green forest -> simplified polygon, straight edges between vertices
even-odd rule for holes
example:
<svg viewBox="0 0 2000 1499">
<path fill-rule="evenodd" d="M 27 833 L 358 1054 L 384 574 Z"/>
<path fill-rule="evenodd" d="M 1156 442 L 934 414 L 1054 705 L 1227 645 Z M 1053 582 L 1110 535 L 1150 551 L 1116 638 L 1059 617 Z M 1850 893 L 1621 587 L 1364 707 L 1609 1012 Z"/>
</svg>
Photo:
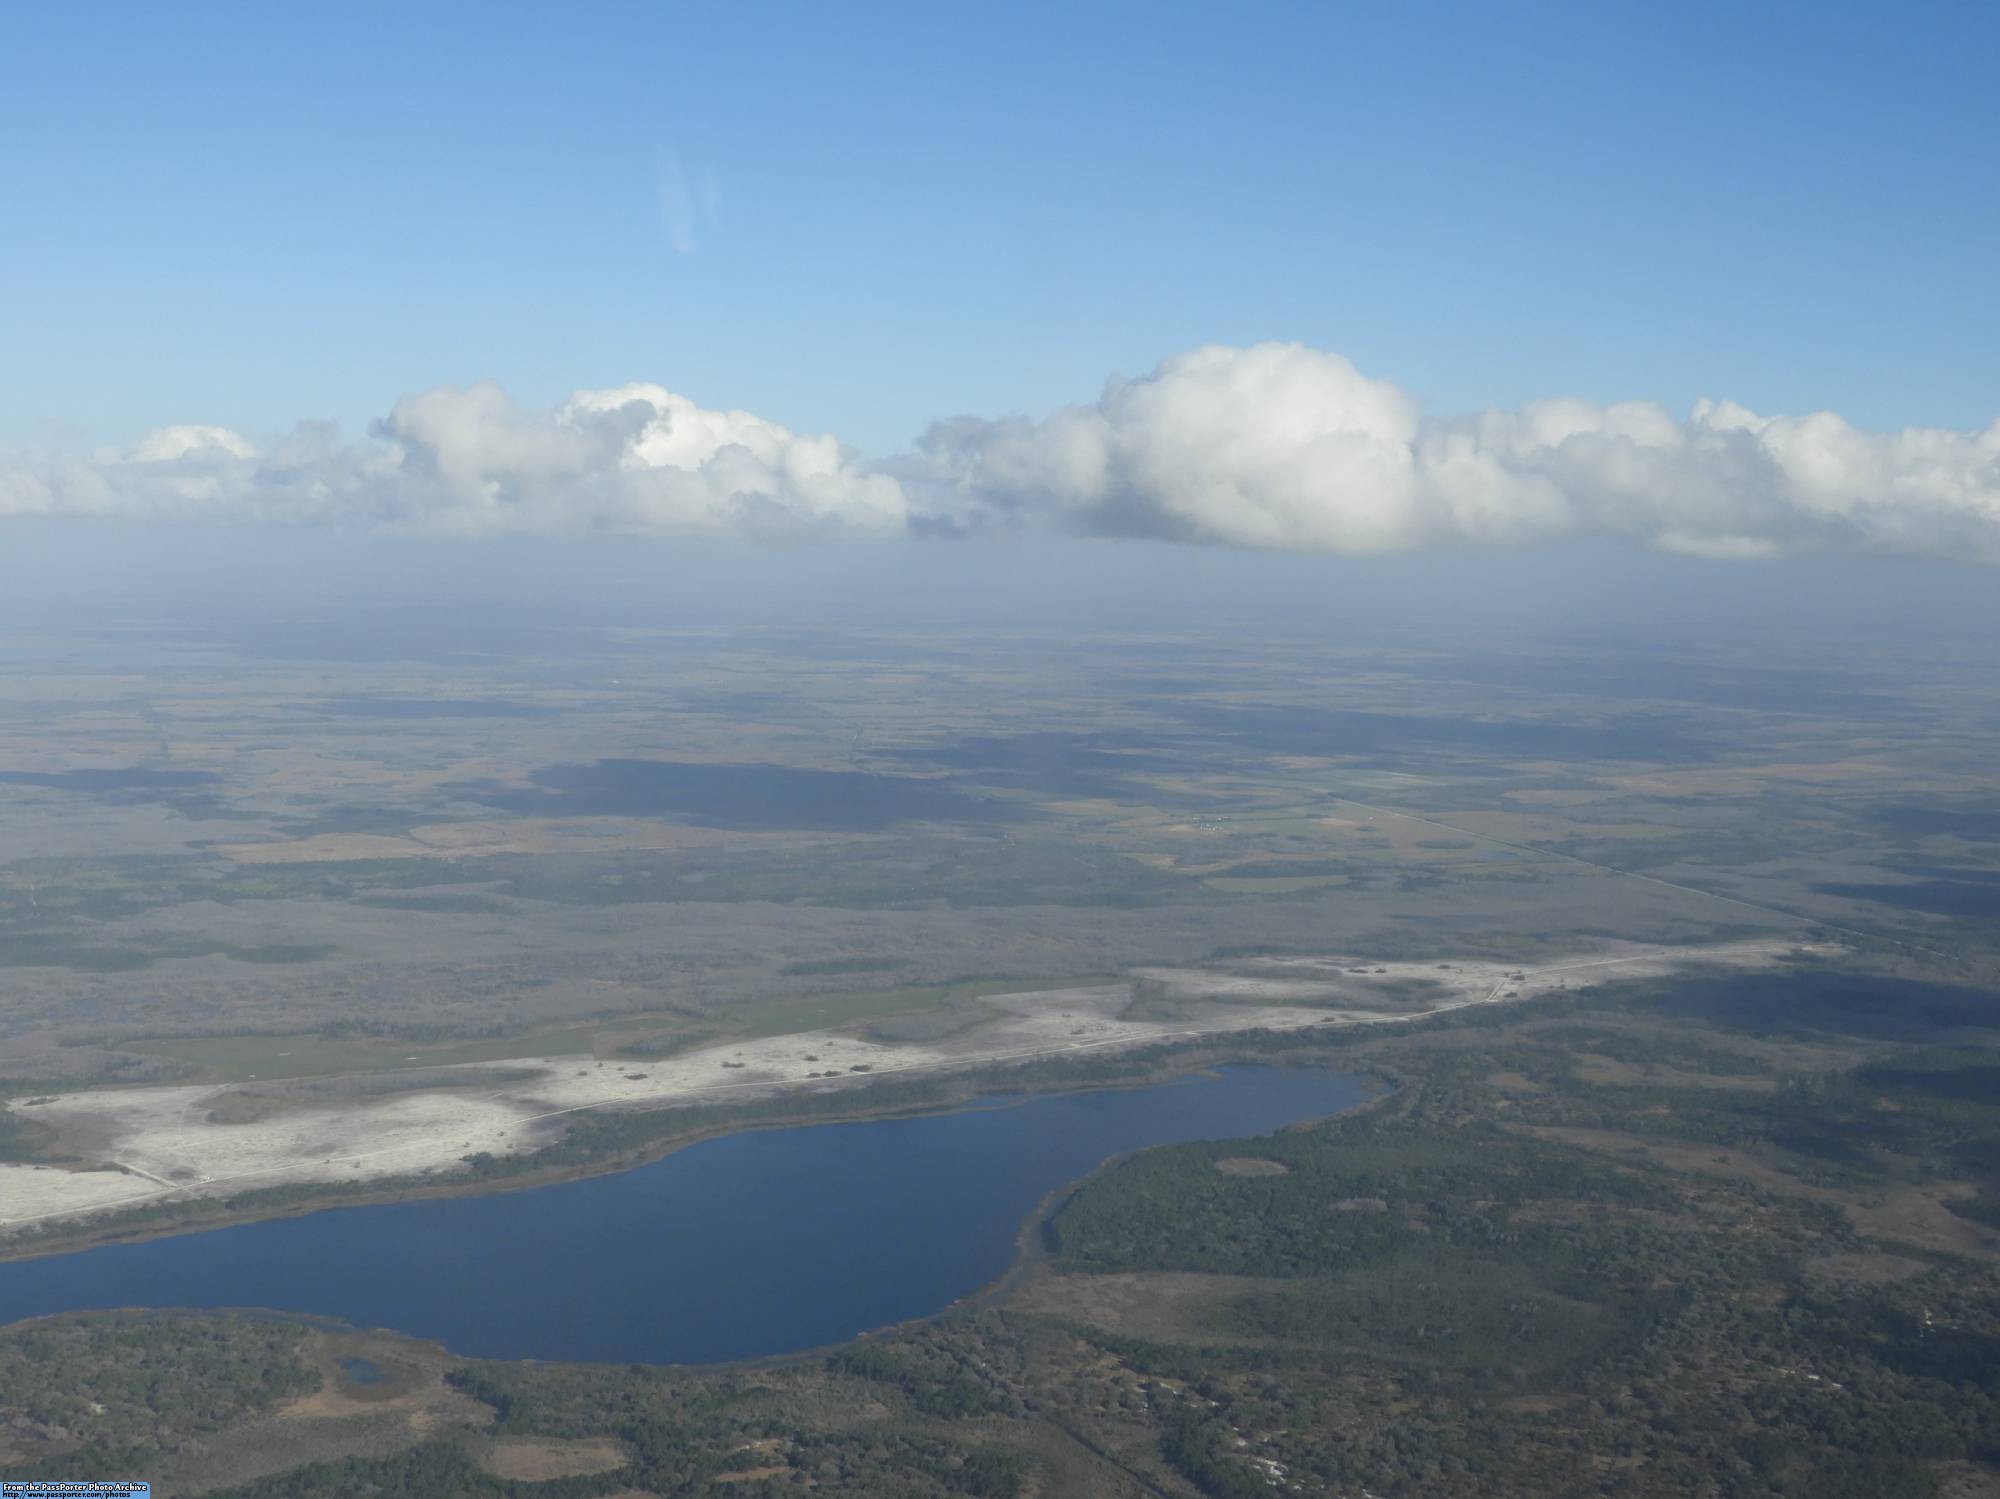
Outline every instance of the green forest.
<svg viewBox="0 0 2000 1499">
<path fill-rule="evenodd" d="M 1382 1096 L 1347 1115 L 1266 1137 L 1156 1148 L 1099 1173 L 1054 1210 L 1033 1235 L 1037 1262 L 1002 1295 L 821 1357 L 712 1370 L 447 1360 L 442 1386 L 480 1414 L 210 1491 L 228 1497 L 734 1495 L 1342 1495 L 1760 1495 L 1897 1499 L 1990 1492 L 2000 1464 L 2000 1055 L 1984 996 L 1958 990 L 1945 1025 L 1893 1026 L 1838 1006 L 1800 1014 L 1811 977 L 1737 988 L 1732 1008 L 1698 986 L 1628 987 L 1447 1016 L 1405 1027 L 1244 1037 L 1227 1055 L 1377 1074 Z M 296 1325 L 219 1317 L 105 1317 L 27 1324 L 0 1333 L 0 1432 L 34 1429 L 63 1466 L 146 1470 L 172 1434 L 227 1428 L 324 1379 L 295 1353 Z M 494 1471 L 494 1443 L 615 1441 L 620 1467 L 528 1481 Z M 200 1460 L 167 1459 L 200 1489 Z"/>
</svg>

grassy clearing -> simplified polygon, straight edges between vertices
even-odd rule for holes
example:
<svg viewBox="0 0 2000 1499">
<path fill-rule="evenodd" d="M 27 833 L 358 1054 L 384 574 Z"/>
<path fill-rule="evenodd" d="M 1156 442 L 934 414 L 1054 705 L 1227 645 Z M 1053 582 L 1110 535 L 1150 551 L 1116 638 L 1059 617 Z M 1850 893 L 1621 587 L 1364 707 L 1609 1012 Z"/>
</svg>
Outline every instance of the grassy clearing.
<svg viewBox="0 0 2000 1499">
<path fill-rule="evenodd" d="M 616 1471 L 629 1465 L 630 1454 L 623 1443 L 611 1438 L 562 1439 L 514 1438 L 501 1438 L 479 1452 L 475 1460 L 482 1471 L 500 1479 L 518 1482 L 540 1482 Z"/>
<path fill-rule="evenodd" d="M 745 1037 L 762 1037 L 849 1024 L 870 1019 L 939 1008 L 990 995 L 1054 990 L 1111 981 L 1103 976 L 1054 980 L 984 979 L 771 1000 L 733 1007 L 716 1019 L 730 1034 Z"/>
<path fill-rule="evenodd" d="M 193 1080 L 207 1082 L 267 1081 L 326 1076 L 352 1072 L 393 1071 L 594 1050 L 604 1025 L 592 1023 L 531 1029 L 511 1036 L 429 1043 L 371 1036 L 255 1035 L 153 1039 L 124 1045 L 121 1049 L 178 1062 L 193 1070 Z M 662 1017 L 654 1016 L 649 1023 L 659 1026 Z"/>
<path fill-rule="evenodd" d="M 906 960 L 892 958 L 848 957 L 797 962 L 788 965 L 779 971 L 786 976 L 824 976 L 892 972 L 909 966 Z"/>
<path fill-rule="evenodd" d="M 621 1056 L 637 1037 L 657 1047 L 685 1031 L 689 1045 L 783 1035 L 942 1008 L 986 995 L 1062 988 L 1109 981 L 1102 976 L 1062 980 L 977 979 L 951 983 L 758 1000 L 703 1017 L 676 1011 L 647 1011 L 614 1018 L 536 1027 L 505 1036 L 425 1042 L 375 1036 L 269 1035 L 158 1038 L 130 1043 L 121 1049 L 182 1064 L 201 1082 L 275 1081 L 359 1072 L 395 1071 L 558 1055 L 590 1054 L 606 1060 Z"/>
<path fill-rule="evenodd" d="M 1348 883 L 1347 875 L 1305 875 L 1284 877 L 1210 877 L 1203 882 L 1209 889 L 1228 894 L 1285 894 L 1336 887 Z"/>
</svg>

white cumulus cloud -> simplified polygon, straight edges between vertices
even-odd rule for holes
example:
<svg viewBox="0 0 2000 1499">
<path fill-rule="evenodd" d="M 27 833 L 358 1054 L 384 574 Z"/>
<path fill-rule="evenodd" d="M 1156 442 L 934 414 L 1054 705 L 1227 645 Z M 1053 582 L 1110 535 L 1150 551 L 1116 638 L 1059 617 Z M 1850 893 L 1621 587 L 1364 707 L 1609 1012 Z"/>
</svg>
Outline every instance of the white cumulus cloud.
<svg viewBox="0 0 2000 1499">
<path fill-rule="evenodd" d="M 525 410 L 491 382 L 406 395 L 358 442 L 311 421 L 263 448 L 219 426 L 168 426 L 115 453 L 0 455 L 0 514 L 329 525 L 462 535 L 503 533 L 736 534 L 775 540 L 1039 529 L 1255 548 L 1374 553 L 1431 546 L 1514 546 L 1568 537 L 1613 537 L 1692 556 L 1745 560 L 1818 550 L 2000 561 L 2000 429 L 1863 431 L 1830 413 L 1768 418 L 1726 401 L 1701 401 L 1684 417 L 1653 404 L 1554 399 L 1448 419 L 1428 418 L 1412 395 L 1333 354 L 1290 343 L 1196 349 L 1043 419 L 958 417 L 933 424 L 913 452 L 870 465 L 830 436 L 803 435 L 745 411 L 709 409 L 653 383 L 578 392 L 552 411 Z"/>
<path fill-rule="evenodd" d="M 1141 379 L 1113 381 L 1094 404 L 1066 408 L 1039 422 L 958 418 L 931 427 L 916 459 L 897 466 L 938 524 L 972 530 L 1017 524 L 1228 545 L 1368 553 L 1431 545 L 1517 544 L 1568 536 L 1618 536 L 1689 554 L 1747 559 L 1809 549 L 2000 559 L 2000 420 L 1977 434 L 1937 429 L 1865 433 L 1831 414 L 1766 418 L 1726 402 L 1702 401 L 1684 420 L 1651 403 L 1596 404 L 1563 398 L 1451 420 L 1426 420 L 1409 394 L 1331 354 L 1288 343 L 1244 348 L 1208 347 L 1169 359 Z"/>
<path fill-rule="evenodd" d="M 1253 546 L 1381 550 L 1423 542 L 1414 446 L 1420 427 L 1417 403 L 1388 382 L 1366 378 L 1344 359 L 1293 345 L 1265 345 L 1249 349 L 1207 348 L 1173 358 L 1142 379 L 1111 382 L 1098 403 L 1065 409 L 1038 423 L 963 418 L 934 426 L 919 444 L 930 469 L 913 471 L 944 511 L 970 521 L 1028 520 L 1081 531 Z"/>
<path fill-rule="evenodd" d="M 589 532 L 756 535 L 772 539 L 901 534 L 907 524 L 903 492 L 896 479 L 865 469 L 833 437 L 801 435 L 743 411 L 710 411 L 654 384 L 577 393 L 553 412 L 526 412 L 494 383 L 441 387 L 398 400 L 367 441 L 347 442 L 326 424 L 304 423 L 265 451 L 223 428 L 175 426 L 149 435 L 126 451 L 72 459 L 30 454 L 0 462 L 0 514 L 336 524 L 428 533 Z"/>
</svg>

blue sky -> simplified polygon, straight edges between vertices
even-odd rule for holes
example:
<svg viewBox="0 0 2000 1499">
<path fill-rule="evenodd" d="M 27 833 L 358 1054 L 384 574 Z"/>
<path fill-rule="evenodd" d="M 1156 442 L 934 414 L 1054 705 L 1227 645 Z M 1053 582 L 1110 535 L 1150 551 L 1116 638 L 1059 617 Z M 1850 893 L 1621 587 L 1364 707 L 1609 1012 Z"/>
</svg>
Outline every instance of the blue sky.
<svg viewBox="0 0 2000 1499">
<path fill-rule="evenodd" d="M 215 422 L 263 438 L 308 415 L 360 430 L 405 392 L 488 377 L 544 407 L 572 389 L 639 379 L 888 454 L 938 415 L 1044 412 L 1194 345 L 1288 339 L 1338 351 L 1446 413 L 1552 395 L 1654 399 L 1677 411 L 1704 392 L 1777 413 L 1832 407 L 1860 426 L 1981 426 L 2000 411 L 1994 364 L 1999 5 L 1810 5 L 628 5 L 11 5 L 0 96 L 0 443 L 57 449 L 126 441 L 163 422 Z"/>
</svg>

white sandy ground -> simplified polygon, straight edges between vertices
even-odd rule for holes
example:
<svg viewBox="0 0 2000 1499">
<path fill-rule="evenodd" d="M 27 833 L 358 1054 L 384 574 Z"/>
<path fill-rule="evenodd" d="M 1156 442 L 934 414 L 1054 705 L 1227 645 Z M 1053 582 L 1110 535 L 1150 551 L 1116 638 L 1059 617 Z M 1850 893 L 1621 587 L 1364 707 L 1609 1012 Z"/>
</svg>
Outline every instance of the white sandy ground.
<svg viewBox="0 0 2000 1499">
<path fill-rule="evenodd" d="M 238 1084 L 96 1089 L 58 1095 L 32 1105 L 32 1116 L 74 1138 L 103 1141 L 85 1170 L 0 1162 L 0 1238 L 31 1225 L 127 1208 L 173 1196 L 225 1195 L 258 1187 L 315 1182 L 363 1182 L 392 1175 L 451 1174 L 475 1151 L 499 1155 L 535 1149 L 558 1135 L 566 1115 L 604 1107 L 663 1107 L 859 1085 L 866 1077 L 930 1072 L 1097 1049 L 1111 1050 L 1248 1029 L 1297 1029 L 1330 1023 L 1384 1023 L 1607 980 L 1662 976 L 1695 963 L 1760 968 L 1802 948 L 1794 941 L 1764 940 L 1704 947 L 1633 947 L 1531 967 L 1477 962 L 1378 963 L 1345 957 L 1256 959 L 1230 965 L 1233 971 L 1158 968 L 1134 971 L 1181 1012 L 1172 1019 L 1120 1018 L 1135 994 L 1132 983 L 1002 994 L 980 1001 L 991 1016 L 942 1041 L 885 1045 L 845 1031 L 821 1030 L 701 1048 L 659 1061 L 599 1060 L 589 1055 L 508 1059 L 506 1069 L 536 1073 L 493 1091 L 443 1087 L 292 1109 L 252 1123 L 214 1123 L 207 1117 L 223 1095 L 244 1091 Z M 1418 978 L 1442 984 L 1445 990 L 1423 1009 L 1384 1009 L 1383 986 Z"/>
</svg>

